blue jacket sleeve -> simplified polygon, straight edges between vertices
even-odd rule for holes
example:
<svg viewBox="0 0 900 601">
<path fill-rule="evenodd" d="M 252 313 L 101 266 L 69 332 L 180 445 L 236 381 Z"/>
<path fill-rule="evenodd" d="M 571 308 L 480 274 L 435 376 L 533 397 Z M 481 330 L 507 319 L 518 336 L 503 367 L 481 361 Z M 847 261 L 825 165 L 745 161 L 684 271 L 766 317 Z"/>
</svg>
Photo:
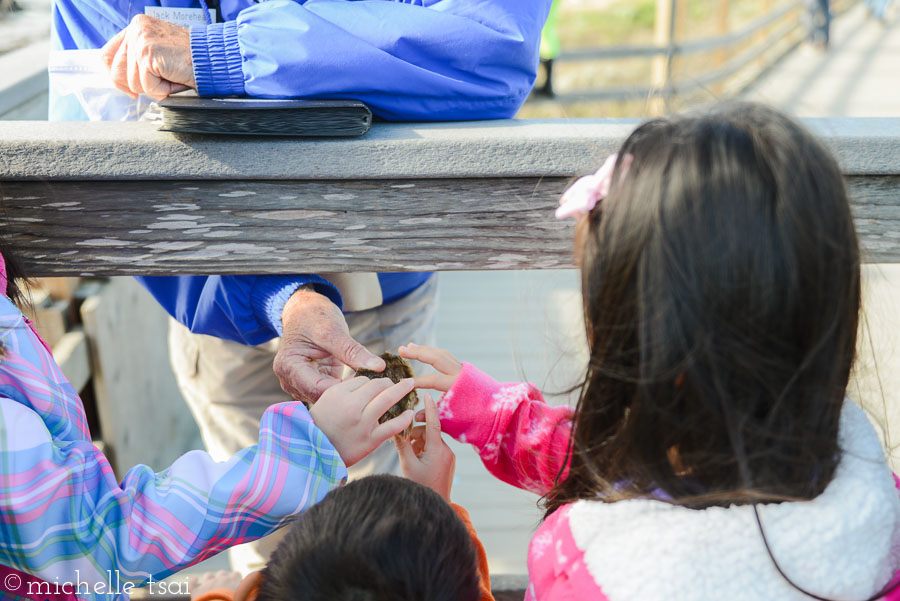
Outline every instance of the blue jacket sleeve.
<svg viewBox="0 0 900 601">
<path fill-rule="evenodd" d="M 312 284 L 316 291 L 326 296 L 341 308 L 341 296 L 333 285 L 315 274 L 280 276 L 269 275 L 251 276 L 158 276 L 137 278 L 171 316 L 194 332 L 226 339 L 248 345 L 260 344 L 282 334 L 281 315 L 284 306 L 291 294 L 304 284 Z"/>
<path fill-rule="evenodd" d="M 532 87 L 537 67 L 540 32 L 549 10 L 551 0 L 363 0 L 354 1 L 308 0 L 302 3 L 289 0 L 272 0 L 243 9 L 235 20 L 191 29 L 192 59 L 200 95 L 245 94 L 258 97 L 354 98 L 366 102 L 377 116 L 397 120 L 451 120 L 513 117 Z"/>
</svg>

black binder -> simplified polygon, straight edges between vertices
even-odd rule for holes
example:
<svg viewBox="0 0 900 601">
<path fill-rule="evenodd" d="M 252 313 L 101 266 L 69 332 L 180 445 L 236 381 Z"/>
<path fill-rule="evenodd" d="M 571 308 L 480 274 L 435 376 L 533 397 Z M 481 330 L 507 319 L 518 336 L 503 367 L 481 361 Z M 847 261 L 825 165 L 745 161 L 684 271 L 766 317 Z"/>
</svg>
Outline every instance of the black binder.
<svg viewBox="0 0 900 601">
<path fill-rule="evenodd" d="M 324 137 L 335 136 L 361 136 L 369 130 L 372 120 L 371 110 L 363 103 L 353 100 L 316 100 L 233 98 L 209 98 L 175 95 L 160 101 L 162 120 L 161 131 L 213 134 L 263 135 Z"/>
</svg>

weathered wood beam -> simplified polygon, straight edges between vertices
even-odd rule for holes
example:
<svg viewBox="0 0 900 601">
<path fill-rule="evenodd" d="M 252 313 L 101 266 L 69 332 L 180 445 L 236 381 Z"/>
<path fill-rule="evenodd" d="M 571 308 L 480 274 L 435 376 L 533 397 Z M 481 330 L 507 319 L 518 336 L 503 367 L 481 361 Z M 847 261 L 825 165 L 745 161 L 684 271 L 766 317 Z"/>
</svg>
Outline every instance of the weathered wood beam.
<svg viewBox="0 0 900 601">
<path fill-rule="evenodd" d="M 32 274 L 43 276 L 75 273 L 101 275 L 232 273 L 282 273 L 296 269 L 313 272 L 544 268 L 571 266 L 570 223 L 553 220 L 553 209 L 569 178 L 484 178 L 480 179 L 263 182 L 192 181 L 168 182 L 2 182 L 3 203 L 7 211 L 7 235 L 26 255 Z"/>
<path fill-rule="evenodd" d="M 80 275 L 187 274 L 559 268 L 571 266 L 571 224 L 553 219 L 553 209 L 571 177 L 593 170 L 633 127 L 634 121 L 526 121 L 437 124 L 376 125 L 369 136 L 354 140 L 285 140 L 183 136 L 157 132 L 148 124 L 0 124 L 0 196 L 6 219 L 5 232 L 22 251 L 33 275 Z M 900 263 L 900 120 L 882 119 L 809 120 L 834 150 L 847 176 L 866 261 Z"/>
<path fill-rule="evenodd" d="M 7 236 L 24 251 L 33 274 L 40 276 L 82 274 L 105 275 L 226 273 L 279 273 L 300 268 L 313 272 L 558 268 L 571 266 L 571 222 L 554 220 L 552 211 L 570 178 L 488 178 L 472 179 L 258 182 L 198 181 L 162 182 L 8 182 L 2 184 L 3 203 L 7 212 Z M 900 176 L 849 176 L 848 180 L 866 261 L 900 263 Z"/>
</svg>

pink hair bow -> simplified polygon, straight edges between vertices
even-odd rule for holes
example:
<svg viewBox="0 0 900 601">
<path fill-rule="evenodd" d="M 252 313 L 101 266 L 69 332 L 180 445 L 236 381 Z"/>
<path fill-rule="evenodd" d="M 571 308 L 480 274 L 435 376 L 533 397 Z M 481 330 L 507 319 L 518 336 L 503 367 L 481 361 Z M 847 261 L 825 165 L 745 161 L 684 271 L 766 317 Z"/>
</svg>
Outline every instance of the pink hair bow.
<svg viewBox="0 0 900 601">
<path fill-rule="evenodd" d="M 609 193 L 611 186 L 612 177 L 617 159 L 617 155 L 613 154 L 608 157 L 600 168 L 592 175 L 585 176 L 580 178 L 564 192 L 555 214 L 557 219 L 572 217 L 578 218 L 588 214 L 596 205 L 600 201 L 606 198 Z M 623 159 L 620 180 L 627 172 L 633 159 L 633 155 L 627 154 Z"/>
</svg>

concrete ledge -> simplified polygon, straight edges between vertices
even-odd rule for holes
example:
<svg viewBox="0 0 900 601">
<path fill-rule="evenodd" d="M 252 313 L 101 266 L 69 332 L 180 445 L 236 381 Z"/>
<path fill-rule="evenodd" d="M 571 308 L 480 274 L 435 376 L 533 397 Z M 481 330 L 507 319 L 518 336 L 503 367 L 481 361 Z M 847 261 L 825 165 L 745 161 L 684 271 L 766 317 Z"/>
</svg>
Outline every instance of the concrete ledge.
<svg viewBox="0 0 900 601">
<path fill-rule="evenodd" d="M 414 124 L 376 123 L 366 137 L 351 139 L 289 139 L 203 136 L 159 132 L 152 123 L 72 123 L 16 122 L 0 123 L 0 180 L 108 179 L 113 180 L 156 179 L 215 179 L 248 180 L 359 179 L 569 176 L 591 172 L 623 141 L 638 120 L 517 120 Z M 900 119 L 812 119 L 804 121 L 833 148 L 847 175 L 894 175 L 900 173 Z"/>
</svg>

